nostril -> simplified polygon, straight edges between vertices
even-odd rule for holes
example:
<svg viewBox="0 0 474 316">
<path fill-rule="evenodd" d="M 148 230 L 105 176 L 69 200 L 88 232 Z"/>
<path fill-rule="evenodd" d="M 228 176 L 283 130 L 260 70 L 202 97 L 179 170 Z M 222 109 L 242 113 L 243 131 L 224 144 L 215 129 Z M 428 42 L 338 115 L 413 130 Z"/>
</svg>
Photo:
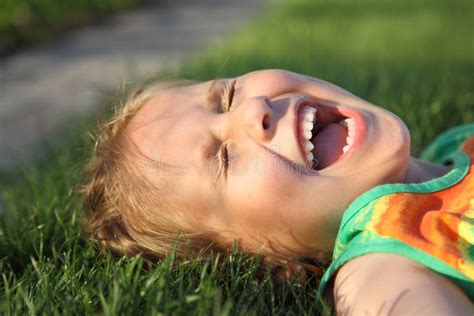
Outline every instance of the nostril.
<svg viewBox="0 0 474 316">
<path fill-rule="evenodd" d="M 266 130 L 270 128 L 271 123 L 271 119 L 270 115 L 265 115 L 262 122 L 262 126 L 264 130 Z"/>
</svg>

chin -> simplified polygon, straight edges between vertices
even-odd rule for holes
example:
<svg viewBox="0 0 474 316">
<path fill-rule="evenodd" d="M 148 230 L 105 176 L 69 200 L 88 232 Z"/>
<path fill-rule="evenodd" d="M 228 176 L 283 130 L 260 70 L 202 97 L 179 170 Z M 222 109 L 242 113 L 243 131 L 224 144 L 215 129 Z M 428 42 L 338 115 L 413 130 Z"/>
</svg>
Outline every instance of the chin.
<svg viewBox="0 0 474 316">
<path fill-rule="evenodd" d="M 374 141 L 367 144 L 359 154 L 358 152 L 356 163 L 350 166 L 356 171 L 350 172 L 349 179 L 351 186 L 357 194 L 353 198 L 374 187 L 382 184 L 391 183 L 403 183 L 408 169 L 410 158 L 410 133 L 405 123 L 396 115 L 386 110 L 375 106 L 370 109 L 373 119 L 372 129 L 370 136 Z"/>
<path fill-rule="evenodd" d="M 410 158 L 411 137 L 407 126 L 399 117 L 391 112 L 385 110 L 389 127 L 384 130 L 387 134 L 386 140 L 391 146 L 385 146 L 386 154 L 385 161 L 387 177 L 382 181 L 385 183 L 399 183 L 404 181 L 408 169 Z"/>
</svg>

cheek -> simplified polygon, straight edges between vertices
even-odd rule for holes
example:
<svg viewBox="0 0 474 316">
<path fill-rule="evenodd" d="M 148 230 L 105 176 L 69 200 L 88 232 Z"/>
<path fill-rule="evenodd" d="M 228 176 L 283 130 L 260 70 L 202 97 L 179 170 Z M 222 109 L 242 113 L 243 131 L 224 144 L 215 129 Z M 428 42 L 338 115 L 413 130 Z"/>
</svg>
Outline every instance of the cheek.
<svg viewBox="0 0 474 316">
<path fill-rule="evenodd" d="M 298 194 L 304 192 L 299 186 L 301 183 L 290 177 L 284 177 L 280 174 L 268 169 L 246 175 L 234 177 L 229 185 L 228 198 L 230 215 L 228 214 L 232 221 L 236 221 L 246 226 L 253 226 L 258 227 L 260 231 L 267 226 L 276 226 L 289 225 L 293 220 L 293 216 L 302 209 L 295 204 L 299 199 Z"/>
</svg>

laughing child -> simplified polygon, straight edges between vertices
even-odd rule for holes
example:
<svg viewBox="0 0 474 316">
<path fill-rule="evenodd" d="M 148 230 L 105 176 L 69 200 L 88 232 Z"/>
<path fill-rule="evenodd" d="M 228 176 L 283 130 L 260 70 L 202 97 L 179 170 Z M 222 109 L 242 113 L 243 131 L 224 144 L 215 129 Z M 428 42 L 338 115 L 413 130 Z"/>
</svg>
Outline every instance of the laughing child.
<svg viewBox="0 0 474 316">
<path fill-rule="evenodd" d="M 334 303 L 337 314 L 366 314 L 469 315 L 473 312 L 474 284 L 474 172 L 472 168 L 474 147 L 474 123 L 458 127 L 440 136 L 422 155 L 423 160 L 410 157 L 410 136 L 406 126 L 397 116 L 324 81 L 283 70 L 265 70 L 253 72 L 234 78 L 201 83 L 185 82 L 152 85 L 135 91 L 126 98 L 114 117 L 100 129 L 93 158 L 87 167 L 88 181 L 85 187 L 85 205 L 89 215 L 87 229 L 103 246 L 121 255 L 141 255 L 156 261 L 171 251 L 178 235 L 177 256 L 191 258 L 206 249 L 215 252 L 227 252 L 236 239 L 242 251 L 263 255 L 270 264 L 286 265 L 288 275 L 312 271 L 308 262 L 332 262 L 321 281 L 320 292 L 328 302 Z"/>
</svg>

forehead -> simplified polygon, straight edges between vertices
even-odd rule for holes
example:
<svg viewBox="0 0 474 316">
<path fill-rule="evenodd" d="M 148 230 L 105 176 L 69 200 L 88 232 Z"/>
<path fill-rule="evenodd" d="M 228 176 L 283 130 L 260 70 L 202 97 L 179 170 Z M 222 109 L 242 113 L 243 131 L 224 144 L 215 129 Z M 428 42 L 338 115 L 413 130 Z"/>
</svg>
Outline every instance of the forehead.
<svg viewBox="0 0 474 316">
<path fill-rule="evenodd" d="M 208 94 L 211 83 L 207 82 L 161 91 L 147 101 L 132 119 L 127 127 L 126 136 L 128 141 L 148 163 L 145 169 L 148 176 L 158 187 L 163 188 L 165 194 L 172 195 L 181 208 L 192 208 L 195 213 L 200 205 L 212 203 L 211 195 L 213 191 L 213 176 L 216 172 L 217 167 L 212 159 L 210 163 L 202 158 L 211 155 L 215 140 L 209 132 L 208 123 L 211 116 Z"/>
<path fill-rule="evenodd" d="M 198 129 L 200 126 L 199 122 L 190 125 L 186 125 L 192 119 L 202 115 L 207 104 L 207 92 L 209 85 L 208 83 L 201 83 L 175 88 L 167 89 L 160 91 L 149 99 L 140 109 L 128 124 L 126 132 L 127 136 L 141 153 L 151 159 L 165 158 L 162 155 L 169 154 L 173 160 L 182 156 L 188 152 L 190 131 Z"/>
<path fill-rule="evenodd" d="M 159 118 L 164 118 L 173 114 L 179 113 L 199 104 L 202 104 L 206 88 L 210 85 L 207 83 L 198 83 L 178 87 L 158 89 L 148 99 L 141 107 L 129 123 L 129 130 L 136 130 L 154 121 Z"/>
</svg>

